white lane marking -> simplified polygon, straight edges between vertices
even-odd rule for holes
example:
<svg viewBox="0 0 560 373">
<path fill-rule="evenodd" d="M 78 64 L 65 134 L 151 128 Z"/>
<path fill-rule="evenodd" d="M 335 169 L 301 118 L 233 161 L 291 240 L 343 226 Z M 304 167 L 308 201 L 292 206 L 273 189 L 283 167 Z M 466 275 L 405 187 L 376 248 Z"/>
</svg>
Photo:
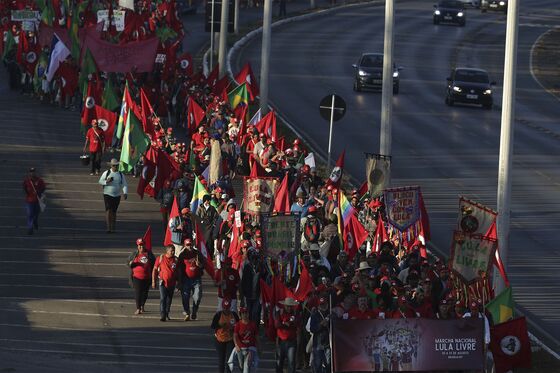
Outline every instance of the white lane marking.
<svg viewBox="0 0 560 373">
<path fill-rule="evenodd" d="M 536 83 L 546 92 L 550 94 L 551 96 L 560 101 L 560 99 L 544 86 L 539 80 L 536 75 L 534 70 L 533 57 L 534 51 L 537 45 L 543 37 L 552 32 L 556 30 L 550 29 L 540 35 L 535 41 L 531 47 L 529 57 L 530 71 L 531 75 Z"/>
<path fill-rule="evenodd" d="M 0 299 L 4 299 L 10 302 L 10 301 L 15 302 L 16 299 L 19 299 L 27 301 L 39 301 L 62 302 L 80 303 L 107 304 L 113 304 L 122 305 L 120 304 L 129 305 L 135 305 L 135 302 L 117 301 L 92 300 L 74 299 L 63 299 L 45 298 L 23 297 L 0 297 Z M 216 309 L 216 307 L 214 306 L 200 305 L 199 308 L 210 309 Z M 146 305 L 152 306 L 156 307 L 159 306 L 159 302 L 155 303 L 147 302 Z M 157 290 L 153 289 L 154 293 Z"/>
<path fill-rule="evenodd" d="M 0 284 L 0 287 L 29 287 L 36 288 L 63 289 L 86 290 L 97 291 L 101 290 L 105 291 L 131 291 L 131 288 L 114 288 L 98 287 L 92 288 L 94 287 L 76 286 L 71 286 L 49 285 L 38 285 L 16 284 Z"/>
<path fill-rule="evenodd" d="M 40 264 L 45 265 L 43 264 L 56 265 L 62 265 L 85 266 L 113 266 L 124 267 L 124 263 L 98 263 L 76 262 L 56 262 L 45 260 L 47 261 L 4 261 L 0 260 L 0 263 L 19 264 Z"/>
<path fill-rule="evenodd" d="M 85 254 L 89 253 L 106 255 L 110 254 L 111 255 L 123 255 L 130 254 L 131 250 L 113 251 L 92 250 L 72 249 L 66 249 L 44 248 L 22 248 L 8 247 L 4 247 L 0 249 L 0 250 L 9 251 L 29 251 L 52 252 L 75 253 L 81 253 Z"/>
</svg>

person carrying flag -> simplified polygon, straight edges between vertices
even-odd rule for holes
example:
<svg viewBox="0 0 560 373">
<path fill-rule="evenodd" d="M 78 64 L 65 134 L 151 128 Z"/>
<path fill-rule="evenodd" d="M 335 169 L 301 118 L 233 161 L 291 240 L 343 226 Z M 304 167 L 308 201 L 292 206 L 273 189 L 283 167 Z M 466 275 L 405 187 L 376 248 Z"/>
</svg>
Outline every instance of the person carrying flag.
<svg viewBox="0 0 560 373">
<path fill-rule="evenodd" d="M 203 273 L 205 259 L 199 251 L 195 249 L 191 238 L 184 239 L 184 249 L 178 257 L 178 271 L 179 287 L 181 290 L 183 307 L 185 316 L 184 321 L 197 320 L 197 313 L 202 297 L 202 282 L 201 278 Z M 190 301 L 192 295 L 192 313 L 190 307 Z"/>
</svg>

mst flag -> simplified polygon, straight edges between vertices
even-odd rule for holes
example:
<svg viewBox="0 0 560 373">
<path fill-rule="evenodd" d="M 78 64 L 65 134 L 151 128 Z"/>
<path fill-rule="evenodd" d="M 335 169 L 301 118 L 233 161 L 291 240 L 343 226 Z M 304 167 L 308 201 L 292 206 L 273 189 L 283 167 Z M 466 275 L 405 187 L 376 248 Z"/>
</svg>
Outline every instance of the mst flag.
<svg viewBox="0 0 560 373">
<path fill-rule="evenodd" d="M 142 126 L 139 119 L 131 112 L 129 112 L 123 138 L 119 169 L 119 170 L 125 172 L 131 172 L 143 153 L 144 153 L 151 143 L 149 139 L 142 130 Z"/>
<path fill-rule="evenodd" d="M 352 260 L 360 247 L 368 236 L 368 232 L 364 229 L 363 225 L 359 222 L 355 215 L 352 214 L 348 223 L 344 228 L 344 235 L 343 239 L 344 245 L 344 249 L 348 254 L 350 260 Z"/>
<path fill-rule="evenodd" d="M 84 98 L 84 104 L 82 109 L 81 120 L 82 125 L 86 126 L 91 124 L 92 120 L 95 119 L 95 106 L 99 104 L 101 95 L 100 87 L 92 81 L 87 82 L 87 92 Z"/>
<path fill-rule="evenodd" d="M 179 211 L 177 198 L 175 196 L 174 198 L 171 210 L 169 217 L 169 219 L 166 225 L 166 231 L 164 241 L 164 246 L 172 245 L 173 242 L 171 241 L 172 233 L 169 227 L 169 221 L 179 216 Z"/>
<path fill-rule="evenodd" d="M 279 140 L 277 139 L 277 124 L 276 115 L 274 111 L 272 110 L 262 118 L 259 122 L 255 124 L 255 128 L 260 132 L 258 133 L 264 133 L 268 137 L 275 141 Z"/>
<path fill-rule="evenodd" d="M 116 123 L 118 118 L 114 112 L 110 111 L 99 105 L 95 105 L 95 117 L 97 120 L 99 126 L 105 133 L 105 142 L 107 147 L 111 147 L 114 132 Z"/>
<path fill-rule="evenodd" d="M 188 115 L 187 116 L 187 126 L 188 130 L 191 135 L 195 133 L 198 126 L 205 117 L 205 112 L 199 104 L 191 97 L 188 98 L 187 111 Z"/>
<path fill-rule="evenodd" d="M 329 178 L 326 182 L 327 186 L 331 186 L 334 188 L 339 188 L 342 180 L 342 175 L 344 167 L 345 150 L 343 150 L 338 159 L 335 166 L 331 172 Z"/>
<path fill-rule="evenodd" d="M 249 98 L 246 84 L 245 83 L 235 88 L 230 92 L 228 94 L 228 100 L 232 109 L 236 110 L 235 109 L 239 104 L 243 104 L 247 105 L 249 101 Z"/>
<path fill-rule="evenodd" d="M 486 308 L 490 313 L 492 317 L 494 324 L 499 324 L 507 321 L 512 319 L 513 317 L 514 304 L 512 296 L 512 291 L 511 287 L 507 287 L 503 292 L 498 295 L 486 305 Z"/>
<path fill-rule="evenodd" d="M 288 173 L 286 173 L 279 187 L 276 191 L 274 202 L 273 213 L 285 214 L 289 214 L 291 206 L 290 203 L 289 198 L 288 177 Z"/>
<path fill-rule="evenodd" d="M 239 84 L 247 83 L 247 88 L 249 95 L 251 101 L 254 101 L 259 94 L 259 87 L 249 62 L 247 62 L 239 73 L 235 78 L 236 82 Z"/>
<path fill-rule="evenodd" d="M 490 348 L 493 354 L 496 370 L 497 373 L 504 373 L 515 368 L 531 368 L 531 348 L 527 330 L 526 321 L 525 317 L 521 317 L 516 319 L 491 327 L 491 339 Z"/>
</svg>

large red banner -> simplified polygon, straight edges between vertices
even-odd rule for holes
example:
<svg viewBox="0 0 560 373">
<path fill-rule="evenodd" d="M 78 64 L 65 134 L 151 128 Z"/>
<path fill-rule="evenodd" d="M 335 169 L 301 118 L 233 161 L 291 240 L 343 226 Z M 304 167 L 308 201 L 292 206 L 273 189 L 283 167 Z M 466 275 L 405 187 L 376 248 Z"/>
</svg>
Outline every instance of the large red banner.
<svg viewBox="0 0 560 373">
<path fill-rule="evenodd" d="M 99 70 L 107 72 L 117 72 L 126 73 L 131 71 L 138 72 L 150 72 L 153 70 L 159 39 L 155 37 L 141 41 L 130 42 L 123 44 L 113 44 L 100 39 L 98 36 L 92 33 L 88 33 L 85 38 L 85 44 L 83 50 L 89 49 L 93 56 Z"/>
<path fill-rule="evenodd" d="M 484 325 L 482 319 L 437 320 L 414 319 L 361 320 L 333 320 L 333 352 L 335 372 L 365 372 L 386 371 L 399 372 L 416 371 L 481 370 L 484 362 L 483 355 L 483 331 Z"/>
</svg>

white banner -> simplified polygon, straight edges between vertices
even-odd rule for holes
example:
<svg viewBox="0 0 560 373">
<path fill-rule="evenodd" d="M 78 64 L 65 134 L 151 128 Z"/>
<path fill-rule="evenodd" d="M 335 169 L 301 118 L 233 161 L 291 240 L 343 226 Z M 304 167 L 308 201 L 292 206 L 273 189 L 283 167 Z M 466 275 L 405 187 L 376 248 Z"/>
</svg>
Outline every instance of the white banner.
<svg viewBox="0 0 560 373">
<path fill-rule="evenodd" d="M 11 20 L 16 22 L 23 21 L 37 21 L 39 18 L 39 11 L 25 10 L 12 10 L 11 13 Z"/>
<path fill-rule="evenodd" d="M 124 30 L 125 24 L 125 11 L 119 10 L 113 10 L 112 24 L 115 25 L 117 31 L 120 32 Z M 108 14 L 108 10 L 99 10 L 97 13 L 97 23 L 104 22 L 103 31 L 107 31 L 109 24 Z"/>
<path fill-rule="evenodd" d="M 316 166 L 315 158 L 313 153 L 309 153 L 305 158 L 304 162 L 305 162 L 306 166 L 307 165 L 311 168 L 315 168 Z"/>
<path fill-rule="evenodd" d="M 134 10 L 134 0 L 119 0 L 119 6 L 133 10 Z"/>
</svg>

